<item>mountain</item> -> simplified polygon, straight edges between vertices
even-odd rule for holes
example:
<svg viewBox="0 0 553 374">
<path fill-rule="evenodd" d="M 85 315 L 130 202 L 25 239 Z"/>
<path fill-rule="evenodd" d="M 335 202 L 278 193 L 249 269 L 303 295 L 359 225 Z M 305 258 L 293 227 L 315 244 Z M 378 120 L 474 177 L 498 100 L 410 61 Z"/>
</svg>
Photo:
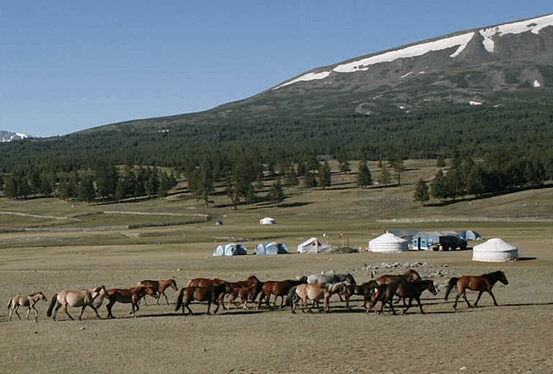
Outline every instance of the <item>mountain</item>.
<svg viewBox="0 0 553 374">
<path fill-rule="evenodd" d="M 280 112 L 319 116 L 323 114 L 335 116 L 358 114 L 370 114 L 394 107 L 404 111 L 431 107 L 441 104 L 482 105 L 504 105 L 514 102 L 520 103 L 547 100 L 550 104 L 553 97 L 553 14 L 535 18 L 459 32 L 352 59 L 305 72 L 245 101 L 221 107 L 218 111 L 239 110 L 256 116 Z"/>
<path fill-rule="evenodd" d="M 506 106 L 516 103 L 521 105 L 543 103 L 547 106 L 553 105 L 553 14 L 458 32 L 316 68 L 300 74 L 250 98 L 222 105 L 204 112 L 161 118 L 126 122 L 118 125 L 158 125 L 161 130 L 169 124 L 225 124 L 231 122 L 248 122 L 280 119 L 325 118 L 350 118 L 354 116 L 393 112 L 406 113 L 415 110 L 434 110 L 439 106 L 470 106 L 487 105 L 495 107 Z M 93 129 L 113 129 L 114 124 Z"/>
<path fill-rule="evenodd" d="M 19 140 L 23 139 L 28 138 L 28 136 L 24 134 L 20 133 L 16 133 L 8 131 L 0 130 L 0 142 L 10 142 L 15 140 Z"/>
</svg>

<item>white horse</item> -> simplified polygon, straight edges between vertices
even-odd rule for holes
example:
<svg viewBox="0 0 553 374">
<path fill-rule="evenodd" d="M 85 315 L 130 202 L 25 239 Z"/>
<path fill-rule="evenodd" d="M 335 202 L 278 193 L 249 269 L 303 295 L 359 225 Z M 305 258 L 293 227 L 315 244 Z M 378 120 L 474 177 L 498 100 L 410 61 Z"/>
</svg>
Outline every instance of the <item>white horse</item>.
<svg viewBox="0 0 553 374">
<path fill-rule="evenodd" d="M 35 318 L 35 322 L 39 321 L 38 320 L 38 311 L 35 307 L 35 304 L 40 300 L 47 301 L 45 296 L 42 292 L 38 292 L 27 296 L 19 295 L 14 297 L 10 300 L 8 304 L 9 314 L 9 319 L 11 322 L 13 313 L 14 311 L 21 321 L 21 318 L 18 312 L 18 308 L 21 306 L 28 308 L 26 318 L 29 319 L 31 308 L 35 310 L 36 313 Z"/>
<path fill-rule="evenodd" d="M 63 305 L 65 313 L 66 313 L 72 321 L 73 317 L 68 313 L 67 306 L 76 307 L 81 307 L 81 312 L 79 316 L 80 321 L 86 307 L 89 306 L 96 314 L 98 319 L 101 318 L 98 313 L 96 305 L 98 305 L 102 303 L 104 297 L 108 295 L 106 288 L 103 285 L 90 290 L 85 289 L 79 290 L 62 290 L 53 296 L 46 315 L 51 318 L 51 315 L 55 321 L 57 312 L 62 305 Z"/>
</svg>

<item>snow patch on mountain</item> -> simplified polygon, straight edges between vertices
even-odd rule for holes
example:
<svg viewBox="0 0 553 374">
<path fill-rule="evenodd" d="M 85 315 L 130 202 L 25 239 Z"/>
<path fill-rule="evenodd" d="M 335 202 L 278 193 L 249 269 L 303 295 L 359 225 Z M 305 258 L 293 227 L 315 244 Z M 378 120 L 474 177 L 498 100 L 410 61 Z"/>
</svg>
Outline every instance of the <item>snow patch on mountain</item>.
<svg viewBox="0 0 553 374">
<path fill-rule="evenodd" d="M 0 142 L 10 142 L 12 141 L 24 139 L 28 137 L 27 135 L 21 133 L 17 133 L 6 131 L 4 131 L 0 130 Z"/>
<path fill-rule="evenodd" d="M 493 53 L 495 48 L 495 44 L 492 38 L 496 35 L 501 36 L 508 34 L 518 34 L 529 31 L 537 35 L 541 29 L 545 27 L 553 25 L 553 14 L 545 16 L 523 21 L 505 24 L 489 28 L 483 29 L 479 31 L 480 35 L 484 38 L 483 45 L 488 52 Z"/>
</svg>

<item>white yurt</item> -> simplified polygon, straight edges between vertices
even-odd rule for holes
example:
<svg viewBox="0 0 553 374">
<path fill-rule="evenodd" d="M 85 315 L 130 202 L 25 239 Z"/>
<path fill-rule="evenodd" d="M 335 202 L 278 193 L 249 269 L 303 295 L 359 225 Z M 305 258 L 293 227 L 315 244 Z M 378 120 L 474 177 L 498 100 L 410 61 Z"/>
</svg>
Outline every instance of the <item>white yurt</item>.
<svg viewBox="0 0 553 374">
<path fill-rule="evenodd" d="M 314 253 L 327 252 L 331 252 L 331 248 L 328 244 L 321 241 L 314 237 L 313 237 L 302 243 L 297 246 L 297 252 L 300 253 Z"/>
<path fill-rule="evenodd" d="M 260 220 L 260 224 L 263 225 L 272 225 L 276 224 L 276 220 L 270 217 L 265 217 L 261 219 Z"/>
<path fill-rule="evenodd" d="M 493 238 L 481 244 L 474 246 L 472 259 L 473 261 L 492 262 L 497 262 L 516 261 L 518 258 L 518 248 L 512 245 L 499 238 Z"/>
<path fill-rule="evenodd" d="M 393 234 L 388 232 L 368 242 L 368 252 L 399 252 L 408 251 L 408 241 Z"/>
</svg>

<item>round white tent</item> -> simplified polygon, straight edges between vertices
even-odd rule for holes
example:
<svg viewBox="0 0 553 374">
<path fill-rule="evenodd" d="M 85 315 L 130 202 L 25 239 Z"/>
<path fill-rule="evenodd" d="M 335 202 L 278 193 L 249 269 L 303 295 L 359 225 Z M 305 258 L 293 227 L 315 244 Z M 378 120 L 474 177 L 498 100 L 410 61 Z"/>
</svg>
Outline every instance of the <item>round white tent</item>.
<svg viewBox="0 0 553 374">
<path fill-rule="evenodd" d="M 492 239 L 473 247 L 472 261 L 495 262 L 517 261 L 518 257 L 518 248 L 512 245 L 499 238 L 492 238 Z"/>
<path fill-rule="evenodd" d="M 402 252 L 408 250 L 408 241 L 388 232 L 368 242 L 368 252 Z"/>
</svg>

